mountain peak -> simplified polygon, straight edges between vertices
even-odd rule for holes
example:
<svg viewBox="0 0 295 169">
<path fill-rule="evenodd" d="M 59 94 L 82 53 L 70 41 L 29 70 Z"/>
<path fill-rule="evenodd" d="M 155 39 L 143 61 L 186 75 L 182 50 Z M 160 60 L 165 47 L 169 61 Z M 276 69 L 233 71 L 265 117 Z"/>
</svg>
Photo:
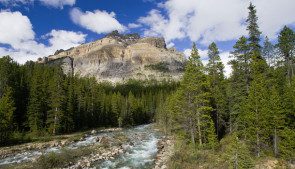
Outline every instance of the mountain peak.
<svg viewBox="0 0 295 169">
<path fill-rule="evenodd" d="M 115 83 L 124 81 L 130 79 L 145 80 L 149 79 L 164 80 L 179 80 L 182 75 L 185 60 L 183 54 L 174 50 L 167 49 L 164 38 L 154 37 L 146 37 L 142 38 L 137 34 L 121 34 L 117 31 L 113 31 L 101 39 L 66 50 L 58 50 L 55 54 L 45 58 L 42 62 L 44 63 L 57 64 L 61 64 L 66 74 L 67 73 L 73 73 L 82 76 L 94 77 L 99 81 L 107 81 Z"/>
</svg>

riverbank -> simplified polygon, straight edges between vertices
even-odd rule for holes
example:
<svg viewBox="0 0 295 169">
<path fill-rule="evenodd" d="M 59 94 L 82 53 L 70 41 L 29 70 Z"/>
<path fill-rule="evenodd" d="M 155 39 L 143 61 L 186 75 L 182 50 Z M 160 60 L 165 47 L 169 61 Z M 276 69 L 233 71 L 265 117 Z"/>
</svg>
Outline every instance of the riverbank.
<svg viewBox="0 0 295 169">
<path fill-rule="evenodd" d="M 128 129 L 112 128 L 111 129 L 97 130 L 90 131 L 82 134 L 70 135 L 63 139 L 37 143 L 29 143 L 16 146 L 1 148 L 0 168 L 32 168 L 36 169 L 41 168 L 67 168 L 71 169 L 86 168 L 93 168 L 97 167 L 102 168 L 116 168 L 121 167 L 153 169 L 167 168 L 167 161 L 171 154 L 173 146 L 172 138 L 164 137 L 161 132 L 155 130 L 154 125 L 144 125 Z"/>
</svg>

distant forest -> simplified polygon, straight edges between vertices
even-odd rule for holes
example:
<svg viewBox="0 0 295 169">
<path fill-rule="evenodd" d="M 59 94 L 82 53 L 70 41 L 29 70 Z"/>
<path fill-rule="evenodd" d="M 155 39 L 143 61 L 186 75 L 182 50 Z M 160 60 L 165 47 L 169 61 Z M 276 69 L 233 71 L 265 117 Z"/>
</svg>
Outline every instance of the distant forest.
<svg viewBox="0 0 295 169">
<path fill-rule="evenodd" d="M 24 141 L 29 141 L 31 138 L 36 137 L 69 133 L 99 127 L 126 127 L 154 122 L 154 115 L 157 110 L 159 104 L 164 101 L 167 96 L 178 87 L 179 84 L 175 82 L 140 81 L 130 80 L 125 84 L 119 84 L 115 85 L 107 83 L 99 83 L 93 78 L 82 78 L 71 75 L 65 75 L 60 66 L 56 66 L 29 62 L 23 65 L 19 65 L 8 56 L 0 58 L 0 144 L 4 145 Z"/>
</svg>

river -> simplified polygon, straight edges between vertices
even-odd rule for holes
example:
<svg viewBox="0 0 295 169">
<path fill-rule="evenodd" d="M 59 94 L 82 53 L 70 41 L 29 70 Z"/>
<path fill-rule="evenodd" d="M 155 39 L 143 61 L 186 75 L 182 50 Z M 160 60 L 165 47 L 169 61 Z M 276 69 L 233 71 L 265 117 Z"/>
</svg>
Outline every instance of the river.
<svg viewBox="0 0 295 169">
<path fill-rule="evenodd" d="M 82 147 L 92 146 L 96 144 L 101 144 L 97 140 L 98 137 L 106 137 L 115 139 L 117 135 L 123 135 L 129 139 L 129 143 L 124 143 L 125 147 L 125 150 L 122 154 L 118 155 L 111 159 L 101 160 L 90 165 L 94 168 L 111 169 L 115 169 L 119 168 L 124 169 L 136 169 L 134 168 L 146 169 L 153 168 L 155 163 L 155 159 L 157 154 L 157 144 L 161 136 L 161 134 L 155 131 L 152 125 L 144 125 L 126 129 L 121 130 L 123 131 L 105 132 L 101 132 L 94 134 L 90 134 L 86 136 L 83 140 L 72 143 L 64 147 L 54 147 L 48 148 L 41 150 L 34 150 L 23 152 L 1 159 L 0 160 L 0 168 L 6 165 L 12 165 L 22 163 L 29 162 L 35 159 L 44 154 L 51 152 L 59 153 L 63 148 L 72 149 L 78 149 Z"/>
</svg>

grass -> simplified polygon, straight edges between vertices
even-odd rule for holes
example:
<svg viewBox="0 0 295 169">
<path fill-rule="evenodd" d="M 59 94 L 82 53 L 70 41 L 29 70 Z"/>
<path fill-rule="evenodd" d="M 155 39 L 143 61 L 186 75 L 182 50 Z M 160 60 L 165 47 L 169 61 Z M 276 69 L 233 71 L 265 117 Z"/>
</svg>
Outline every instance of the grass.
<svg viewBox="0 0 295 169">
<path fill-rule="evenodd" d="M 194 147 L 190 144 L 182 139 L 177 139 L 175 146 L 175 151 L 168 164 L 169 169 L 205 169 L 229 169 L 234 168 L 234 156 L 235 152 L 238 152 L 238 169 L 265 168 L 270 167 L 276 169 L 291 169 L 290 164 L 284 160 L 276 158 L 266 155 L 256 159 L 255 155 L 251 154 L 249 148 L 243 142 L 239 142 L 239 147 L 234 140 L 235 137 L 231 136 L 226 136 L 220 143 L 215 150 L 210 150 L 202 148 L 198 148 Z"/>
</svg>

